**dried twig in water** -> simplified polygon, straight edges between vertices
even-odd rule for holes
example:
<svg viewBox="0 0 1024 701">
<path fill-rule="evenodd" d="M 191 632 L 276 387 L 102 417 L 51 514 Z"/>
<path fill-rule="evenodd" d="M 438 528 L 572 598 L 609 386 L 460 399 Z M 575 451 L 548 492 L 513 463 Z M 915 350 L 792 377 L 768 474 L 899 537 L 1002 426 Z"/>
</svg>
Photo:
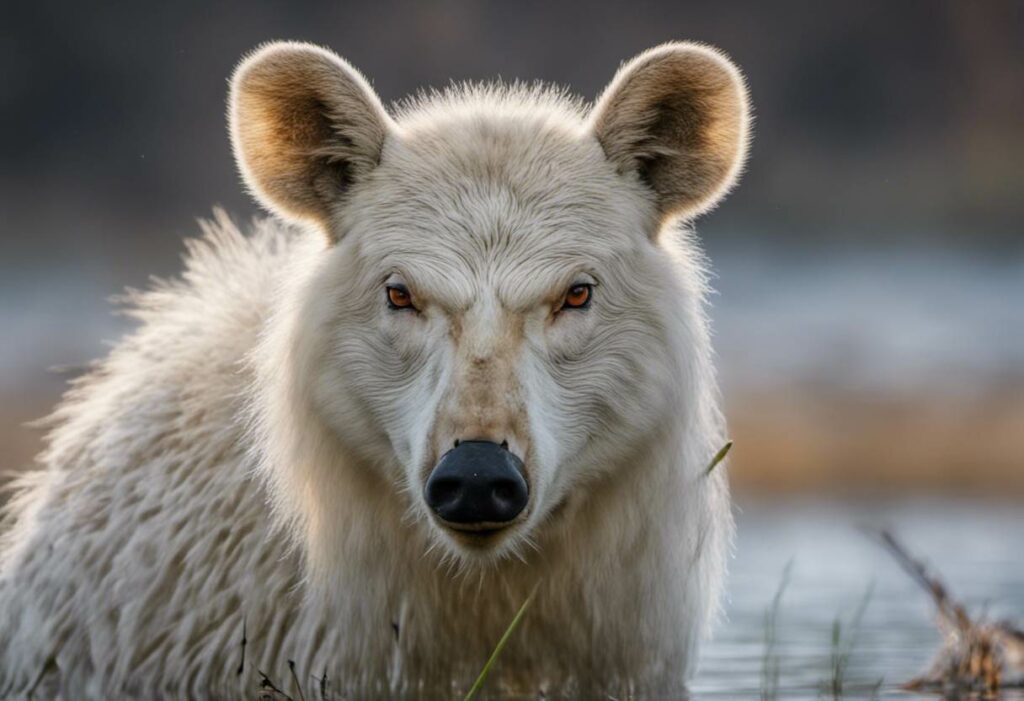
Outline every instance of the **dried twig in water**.
<svg viewBox="0 0 1024 701">
<path fill-rule="evenodd" d="M 989 622 L 982 619 L 973 620 L 963 605 L 952 598 L 944 584 L 918 560 L 914 558 L 892 534 L 882 531 L 879 535 L 880 541 L 908 574 L 930 594 L 938 612 L 938 626 L 944 637 L 944 643 L 928 672 L 903 685 L 908 690 L 939 690 L 957 692 L 980 692 L 984 694 L 997 694 L 1000 688 L 1024 685 L 1024 632 L 1009 622 Z"/>
</svg>

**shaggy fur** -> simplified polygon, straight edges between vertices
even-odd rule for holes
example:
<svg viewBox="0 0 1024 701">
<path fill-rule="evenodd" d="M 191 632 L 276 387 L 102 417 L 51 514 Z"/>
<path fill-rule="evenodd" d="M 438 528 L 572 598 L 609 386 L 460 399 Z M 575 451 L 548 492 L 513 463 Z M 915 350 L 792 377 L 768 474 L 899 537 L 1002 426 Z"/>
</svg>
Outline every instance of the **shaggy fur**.
<svg viewBox="0 0 1024 701">
<path fill-rule="evenodd" d="M 302 44 L 274 44 L 244 60 L 233 81 L 230 116 L 234 147 L 247 185 L 273 211 L 303 224 L 263 219 L 245 236 L 221 213 L 189 247 L 183 276 L 130 300 L 140 327 L 74 386 L 56 412 L 40 469 L 20 477 L 6 512 L 0 549 L 0 695 L 72 698 L 252 697 L 261 669 L 283 686 L 291 659 L 310 699 L 324 674 L 330 691 L 352 698 L 449 698 L 470 684 L 517 609 L 536 585 L 537 598 L 488 682 L 490 691 L 572 696 L 679 693 L 694 668 L 698 642 L 716 608 L 732 524 L 724 469 L 704 470 L 723 440 L 704 306 L 706 283 L 701 253 L 677 218 L 709 209 L 733 182 L 746 148 L 746 94 L 734 67 L 710 49 L 682 43 L 658 47 L 625 66 L 593 110 L 544 87 L 460 87 L 411 101 L 389 117 L 359 73 L 331 53 Z M 429 471 L 455 439 L 505 440 L 523 460 L 531 499 L 520 519 L 487 542 L 469 541 L 434 519 L 421 494 Z M 416 310 L 388 309 L 384 286 L 400 282 L 409 288 Z M 593 301 L 588 309 L 562 309 L 566 288 L 593 284 Z"/>
</svg>

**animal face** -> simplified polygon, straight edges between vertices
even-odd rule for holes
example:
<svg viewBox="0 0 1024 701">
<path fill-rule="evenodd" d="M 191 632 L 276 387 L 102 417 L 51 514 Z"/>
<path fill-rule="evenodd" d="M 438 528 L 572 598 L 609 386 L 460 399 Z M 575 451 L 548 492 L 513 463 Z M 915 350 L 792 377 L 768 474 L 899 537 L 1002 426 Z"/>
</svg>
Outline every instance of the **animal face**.
<svg viewBox="0 0 1024 701">
<path fill-rule="evenodd" d="M 232 134 L 243 173 L 255 194 L 275 212 L 315 223 L 330 242 L 308 287 L 305 333 L 319 353 L 307 368 L 314 405 L 343 443 L 379 469 L 408 498 L 409 510 L 449 552 L 465 560 L 499 558 L 530 542 L 569 502 L 585 499 L 588 486 L 629 459 L 679 411 L 687 393 L 686 356 L 690 318 L 700 306 L 679 270 L 679 250 L 658 234 L 670 222 L 709 208 L 731 184 L 745 149 L 746 113 L 743 85 L 731 65 L 709 49 L 679 44 L 654 49 L 625 66 L 590 113 L 553 91 L 470 87 L 411 105 L 392 118 L 359 75 L 333 54 L 304 45 L 270 45 L 242 64 L 233 83 Z"/>
</svg>

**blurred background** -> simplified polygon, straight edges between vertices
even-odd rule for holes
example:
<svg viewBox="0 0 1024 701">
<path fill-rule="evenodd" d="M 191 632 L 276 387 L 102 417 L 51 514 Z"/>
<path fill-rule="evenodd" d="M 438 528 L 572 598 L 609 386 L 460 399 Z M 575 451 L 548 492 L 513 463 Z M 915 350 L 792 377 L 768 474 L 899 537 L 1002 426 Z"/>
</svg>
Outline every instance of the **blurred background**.
<svg viewBox="0 0 1024 701">
<path fill-rule="evenodd" d="M 745 179 L 725 204 L 696 224 L 713 260 L 718 292 L 712 301 L 721 379 L 734 440 L 732 475 L 738 493 L 848 496 L 970 494 L 1013 499 L 1024 495 L 1024 8 L 1019 2 L 740 2 L 716 3 L 596 1 L 573 7 L 544 2 L 283 2 L 7 3 L 0 38 L 0 469 L 25 467 L 40 446 L 40 434 L 23 423 L 46 414 L 68 380 L 129 327 L 112 313 L 107 297 L 178 271 L 182 237 L 197 235 L 196 221 L 219 203 L 242 222 L 258 213 L 238 183 L 223 123 L 227 79 L 242 53 L 271 38 L 304 39 L 332 47 L 365 72 L 386 102 L 451 80 L 536 79 L 561 83 L 592 100 L 624 59 L 663 40 L 690 39 L 714 44 L 729 53 L 747 74 L 757 116 L 753 149 Z"/>
</svg>

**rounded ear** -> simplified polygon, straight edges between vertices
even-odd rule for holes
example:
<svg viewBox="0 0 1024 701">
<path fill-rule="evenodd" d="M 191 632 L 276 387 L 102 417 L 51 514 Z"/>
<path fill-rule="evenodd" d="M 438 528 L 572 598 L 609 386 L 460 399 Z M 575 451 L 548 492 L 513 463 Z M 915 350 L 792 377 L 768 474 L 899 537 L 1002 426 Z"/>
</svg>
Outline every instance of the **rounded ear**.
<svg viewBox="0 0 1024 701">
<path fill-rule="evenodd" d="M 696 216 L 713 207 L 736 181 L 747 152 L 750 119 L 746 86 L 740 73 L 724 55 L 709 47 L 687 43 L 669 43 L 644 52 L 623 66 L 598 100 L 590 117 L 590 127 L 607 155 L 621 173 L 633 172 L 654 191 L 660 220 Z"/>
<path fill-rule="evenodd" d="M 378 165 L 385 138 L 393 123 L 367 81 L 345 61 L 330 51 L 306 43 L 280 42 L 265 45 L 243 60 L 232 77 L 229 110 L 229 124 L 234 154 L 245 183 L 260 204 L 283 216 L 316 222 L 330 234 L 329 218 L 352 184 Z"/>
</svg>

